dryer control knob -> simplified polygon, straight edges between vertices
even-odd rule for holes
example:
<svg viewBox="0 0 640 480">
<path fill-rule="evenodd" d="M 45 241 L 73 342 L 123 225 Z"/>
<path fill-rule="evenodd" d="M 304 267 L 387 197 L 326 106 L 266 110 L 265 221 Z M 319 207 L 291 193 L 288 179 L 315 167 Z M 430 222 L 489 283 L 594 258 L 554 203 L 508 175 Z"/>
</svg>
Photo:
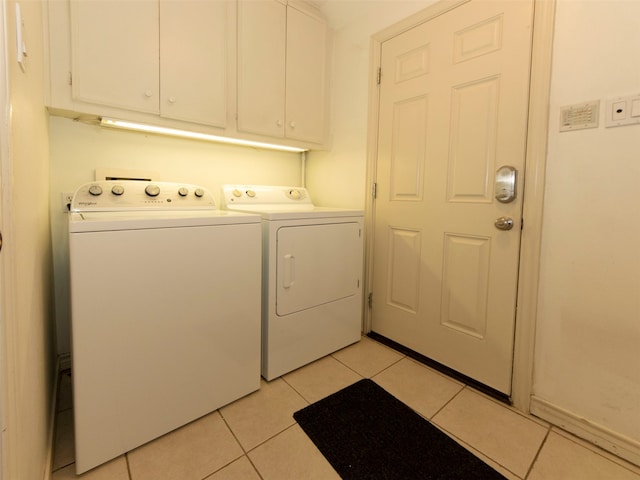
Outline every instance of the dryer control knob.
<svg viewBox="0 0 640 480">
<path fill-rule="evenodd" d="M 254 190 L 247 190 L 246 193 L 248 197 L 253 198 L 257 195 L 256 194 Z"/>
<path fill-rule="evenodd" d="M 194 192 L 195 196 L 201 198 L 199 197 L 203 197 L 205 192 L 204 191 L 203 189 L 199 188 L 197 188 Z"/>
<path fill-rule="evenodd" d="M 98 185 L 92 185 L 89 189 L 89 193 L 93 196 L 97 196 L 101 195 L 103 191 L 101 187 Z"/>
<path fill-rule="evenodd" d="M 111 192 L 115 195 L 119 196 L 123 194 L 124 192 L 124 187 L 120 185 L 114 185 L 111 190 Z"/>
<path fill-rule="evenodd" d="M 150 184 L 152 185 L 148 185 L 145 189 L 145 193 L 149 196 L 153 197 L 158 196 L 160 192 L 160 188 L 156 185 Z"/>
<path fill-rule="evenodd" d="M 232 194 L 236 197 L 241 197 L 243 192 L 238 189 L 234 189 L 232 192 Z"/>
<path fill-rule="evenodd" d="M 178 194 L 182 197 L 184 197 L 188 195 L 189 191 L 186 187 L 180 187 L 178 190 Z"/>
<path fill-rule="evenodd" d="M 299 200 L 301 197 L 302 196 L 300 190 L 295 189 L 291 189 L 290 191 L 289 189 L 288 195 L 291 199 L 295 200 Z"/>
</svg>

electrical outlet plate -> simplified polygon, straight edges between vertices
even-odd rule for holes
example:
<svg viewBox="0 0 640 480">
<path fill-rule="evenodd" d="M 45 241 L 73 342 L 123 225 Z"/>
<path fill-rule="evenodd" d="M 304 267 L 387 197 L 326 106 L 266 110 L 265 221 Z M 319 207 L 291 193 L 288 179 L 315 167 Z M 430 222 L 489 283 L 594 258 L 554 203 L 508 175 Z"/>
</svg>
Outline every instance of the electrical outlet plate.
<svg viewBox="0 0 640 480">
<path fill-rule="evenodd" d="M 73 192 L 69 193 L 68 192 L 66 193 L 61 193 L 61 208 L 63 213 L 67 213 L 69 211 L 70 205 L 72 201 L 73 196 Z"/>
<path fill-rule="evenodd" d="M 640 95 L 632 95 L 634 96 L 619 97 L 606 100 L 605 115 L 605 127 L 607 128 L 630 125 L 640 124 Z"/>
</svg>

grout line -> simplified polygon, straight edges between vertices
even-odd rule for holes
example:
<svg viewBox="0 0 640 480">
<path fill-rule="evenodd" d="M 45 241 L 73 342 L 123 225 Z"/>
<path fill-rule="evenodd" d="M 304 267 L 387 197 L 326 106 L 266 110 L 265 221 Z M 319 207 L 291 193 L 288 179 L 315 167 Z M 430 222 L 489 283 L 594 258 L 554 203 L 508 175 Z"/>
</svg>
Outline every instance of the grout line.
<svg viewBox="0 0 640 480">
<path fill-rule="evenodd" d="M 127 452 L 124 454 L 125 460 L 125 462 L 129 479 L 130 480 L 134 480 L 133 477 L 131 470 L 129 459 L 129 452 Z"/>
<path fill-rule="evenodd" d="M 235 440 L 241 448 L 241 449 L 245 455 L 248 452 L 242 444 L 236 434 L 231 427 L 227 420 L 224 416 L 221 410 L 222 409 L 218 409 L 216 410 L 227 428 L 230 432 Z"/>
<path fill-rule="evenodd" d="M 468 388 L 468 386 L 463 384 L 461 389 L 459 390 L 448 400 L 439 408 L 437 410 L 428 420 L 435 425 L 436 425 L 432 420 L 445 408 L 458 396 L 462 393 L 461 392 Z"/>
<path fill-rule="evenodd" d="M 536 453 L 524 477 L 525 480 L 528 478 L 532 471 L 541 453 L 542 449 L 546 442 L 551 432 L 551 426 L 547 426 L 547 431 L 543 440 L 540 444 Z"/>
</svg>

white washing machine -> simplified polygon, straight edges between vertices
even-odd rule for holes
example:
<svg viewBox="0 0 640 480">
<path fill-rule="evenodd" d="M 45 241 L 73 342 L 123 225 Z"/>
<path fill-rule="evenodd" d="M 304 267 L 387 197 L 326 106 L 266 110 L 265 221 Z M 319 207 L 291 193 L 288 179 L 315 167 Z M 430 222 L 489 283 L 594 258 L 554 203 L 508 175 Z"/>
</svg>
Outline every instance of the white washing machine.
<svg viewBox="0 0 640 480">
<path fill-rule="evenodd" d="M 212 195 L 204 188 L 192 185 L 136 181 L 98 181 L 79 187 L 73 198 L 69 222 L 72 335 L 72 375 L 74 402 L 76 473 L 81 473 L 217 409 L 260 388 L 261 259 L 261 221 L 259 216 L 217 209 Z"/>
<path fill-rule="evenodd" d="M 363 252 L 363 211 L 318 207 L 314 206 L 306 189 L 298 187 L 243 185 L 224 185 L 222 204 L 229 210 L 259 213 L 262 218 L 263 230 L 262 362 L 262 377 L 271 380 L 359 340 L 362 328 Z"/>
</svg>

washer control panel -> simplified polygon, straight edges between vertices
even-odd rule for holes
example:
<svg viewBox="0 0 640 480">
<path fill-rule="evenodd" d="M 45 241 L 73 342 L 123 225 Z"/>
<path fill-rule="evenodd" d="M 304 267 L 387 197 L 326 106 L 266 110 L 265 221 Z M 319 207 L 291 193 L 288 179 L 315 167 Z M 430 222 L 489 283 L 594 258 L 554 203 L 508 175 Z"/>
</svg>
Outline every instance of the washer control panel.
<svg viewBox="0 0 640 480">
<path fill-rule="evenodd" d="M 307 190 L 303 187 L 287 186 L 242 185 L 223 185 L 222 192 L 224 205 L 228 207 L 233 206 L 268 205 L 312 205 L 311 199 Z"/>
<path fill-rule="evenodd" d="M 120 181 L 114 180 L 106 180 L 93 182 L 80 186 L 74 194 L 71 204 L 71 211 L 77 212 L 86 211 L 147 210 L 145 209 L 170 210 L 216 209 L 216 205 L 213 196 L 206 188 L 197 185 L 168 182 L 158 182 L 127 180 Z"/>
</svg>

